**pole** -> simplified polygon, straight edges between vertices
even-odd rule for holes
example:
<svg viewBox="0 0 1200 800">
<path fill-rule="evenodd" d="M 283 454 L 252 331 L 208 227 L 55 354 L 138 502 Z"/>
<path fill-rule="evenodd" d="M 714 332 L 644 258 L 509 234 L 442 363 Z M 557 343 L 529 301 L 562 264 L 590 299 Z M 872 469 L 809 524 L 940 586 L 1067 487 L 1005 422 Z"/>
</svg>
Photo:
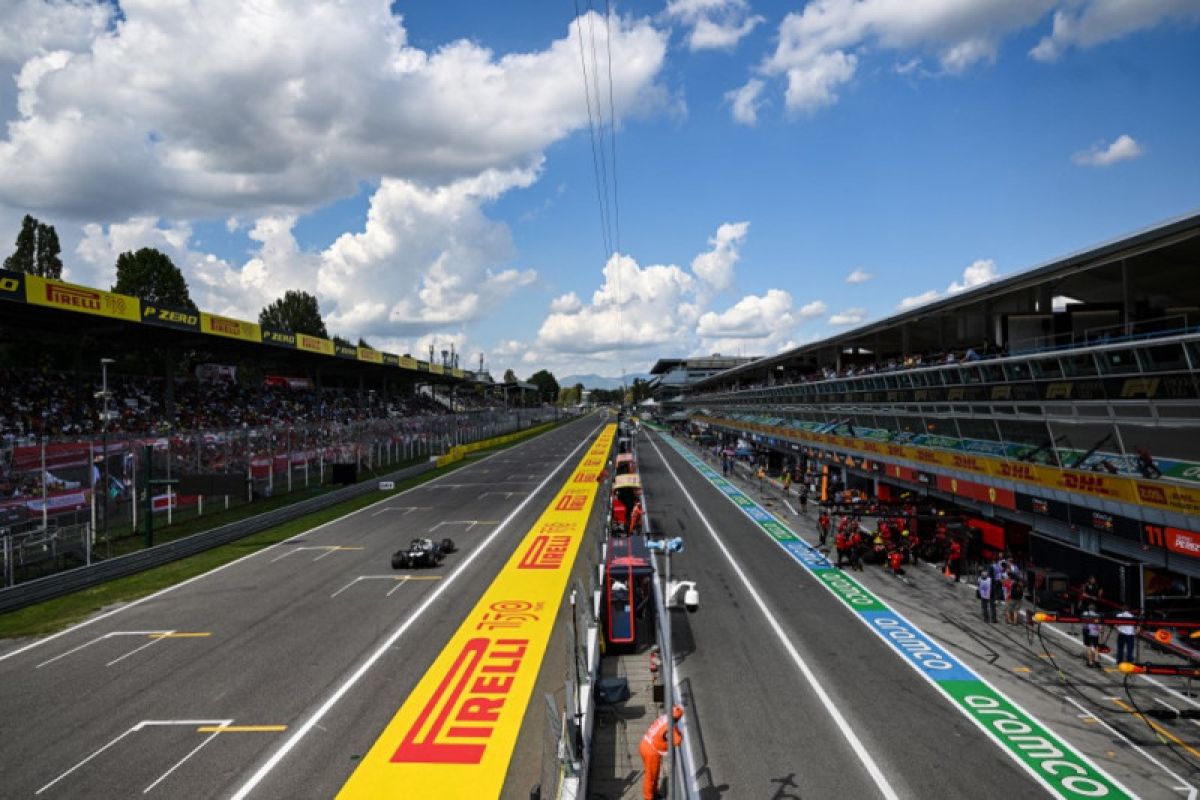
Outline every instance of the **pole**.
<svg viewBox="0 0 1200 800">
<path fill-rule="evenodd" d="M 673 682 L 673 650 L 671 636 L 671 599 L 669 595 L 670 588 L 671 560 L 670 547 L 664 547 L 665 566 L 664 607 L 665 612 L 663 616 L 665 650 L 662 660 L 663 664 L 665 709 L 668 723 L 667 739 L 669 766 L 667 789 L 668 798 L 675 796 L 675 783 L 676 749 L 674 741 L 675 731 L 674 707 L 676 703 Z"/>
<path fill-rule="evenodd" d="M 167 518 L 168 526 L 173 525 L 173 493 L 171 484 L 168 481 L 166 494 L 167 498 Z M 171 464 L 170 439 L 168 434 L 166 450 L 166 478 L 170 482 L 171 474 Z"/>
<path fill-rule="evenodd" d="M 90 514 L 91 530 L 94 535 L 97 525 L 97 512 L 96 499 L 97 479 L 99 471 L 95 463 L 94 444 L 89 442 L 89 455 L 90 475 L 92 487 L 90 502 Z"/>
<path fill-rule="evenodd" d="M 102 455 L 104 468 L 102 485 L 103 497 L 103 519 L 105 539 L 108 540 L 109 526 L 109 511 L 108 504 L 110 477 L 109 454 L 107 444 L 107 436 L 109 420 L 109 393 L 107 385 L 107 367 L 109 363 L 113 363 L 113 359 L 101 358 L 102 376 L 103 415 L 102 426 Z"/>
<path fill-rule="evenodd" d="M 153 445 L 146 445 L 143 452 L 145 464 L 146 523 L 144 537 L 144 544 L 146 548 L 153 547 L 153 508 L 152 459 Z"/>
<path fill-rule="evenodd" d="M 47 438 L 44 434 L 41 438 L 41 477 L 43 506 L 42 511 L 42 521 L 43 531 L 48 531 L 48 494 L 46 464 L 46 448 Z"/>
</svg>

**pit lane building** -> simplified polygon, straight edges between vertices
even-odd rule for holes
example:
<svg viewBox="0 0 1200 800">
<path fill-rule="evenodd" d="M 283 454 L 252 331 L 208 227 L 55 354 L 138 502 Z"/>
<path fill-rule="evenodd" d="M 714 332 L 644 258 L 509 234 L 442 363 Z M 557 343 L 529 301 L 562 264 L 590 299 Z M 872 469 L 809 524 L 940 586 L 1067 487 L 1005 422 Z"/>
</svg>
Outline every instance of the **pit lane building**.
<svg viewBox="0 0 1200 800">
<path fill-rule="evenodd" d="M 1200 597 L 1200 216 L 1194 214 L 783 353 L 737 365 L 693 382 L 676 397 L 695 423 L 754 442 L 770 451 L 774 462 L 815 464 L 849 487 L 863 487 L 886 499 L 908 489 L 956 503 L 987 526 L 984 537 L 995 548 L 1018 546 L 1079 582 L 1091 571 L 1133 605 L 1148 597 Z"/>
</svg>

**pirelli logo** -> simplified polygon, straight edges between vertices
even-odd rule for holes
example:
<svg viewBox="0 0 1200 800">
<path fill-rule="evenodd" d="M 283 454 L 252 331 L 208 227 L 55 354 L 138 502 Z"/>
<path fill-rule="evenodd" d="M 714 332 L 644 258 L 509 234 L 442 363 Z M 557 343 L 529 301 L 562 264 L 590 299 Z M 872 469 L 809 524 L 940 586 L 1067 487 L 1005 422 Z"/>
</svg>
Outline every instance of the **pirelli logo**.
<svg viewBox="0 0 1200 800">
<path fill-rule="evenodd" d="M 530 640 L 522 638 L 491 639 L 478 637 L 468 640 L 452 662 L 449 669 L 389 760 L 394 763 L 480 764 L 525 656 Z"/>
<path fill-rule="evenodd" d="M 558 499 L 554 506 L 554 510 L 561 511 L 581 511 L 585 509 L 587 505 L 589 494 L 566 493 Z"/>
<path fill-rule="evenodd" d="M 563 565 L 565 557 L 569 550 L 572 540 L 570 536 L 561 535 L 555 536 L 539 535 L 533 539 L 518 565 L 518 569 L 558 569 Z"/>
<path fill-rule="evenodd" d="M 47 282 L 45 288 L 46 301 L 55 305 L 66 306 L 92 312 L 102 312 L 102 306 L 101 294 L 93 290 L 66 286 Z"/>
<path fill-rule="evenodd" d="M 213 332 L 237 337 L 242 335 L 242 325 L 240 321 L 225 318 L 217 316 L 210 316 L 210 326 Z"/>
<path fill-rule="evenodd" d="M 0 278 L 0 293 L 16 293 L 20 288 L 20 279 L 18 278 L 2 277 L 4 278 Z"/>
</svg>

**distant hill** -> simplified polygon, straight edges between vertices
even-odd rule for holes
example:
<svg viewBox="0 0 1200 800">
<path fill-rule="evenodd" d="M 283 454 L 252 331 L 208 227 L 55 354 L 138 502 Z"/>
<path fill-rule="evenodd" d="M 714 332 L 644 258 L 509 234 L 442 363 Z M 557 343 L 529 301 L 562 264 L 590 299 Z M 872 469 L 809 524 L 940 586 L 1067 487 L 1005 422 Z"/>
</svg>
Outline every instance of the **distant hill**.
<svg viewBox="0 0 1200 800">
<path fill-rule="evenodd" d="M 637 378 L 648 381 L 652 376 L 648 373 L 628 373 L 623 380 L 621 377 L 607 377 L 594 374 L 572 375 L 556 378 L 561 387 L 571 387 L 580 382 L 586 389 L 616 390 L 620 388 L 622 384 L 629 385 Z"/>
</svg>

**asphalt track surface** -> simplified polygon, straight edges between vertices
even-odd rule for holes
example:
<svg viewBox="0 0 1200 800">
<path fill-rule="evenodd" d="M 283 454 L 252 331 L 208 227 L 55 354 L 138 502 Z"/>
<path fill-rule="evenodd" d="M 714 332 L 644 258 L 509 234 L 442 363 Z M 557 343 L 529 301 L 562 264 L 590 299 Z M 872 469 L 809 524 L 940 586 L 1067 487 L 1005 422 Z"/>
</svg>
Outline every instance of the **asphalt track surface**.
<svg viewBox="0 0 1200 800">
<path fill-rule="evenodd" d="M 592 415 L 184 584 L 57 636 L 0 655 L 0 760 L 4 797 L 232 797 L 244 792 L 262 798 L 321 798 L 334 796 L 548 503 L 599 429 L 600 420 Z M 460 548 L 437 569 L 392 571 L 389 555 L 416 536 L 451 537 Z M 551 650 L 547 661 L 562 660 Z"/>
<path fill-rule="evenodd" d="M 902 798 L 1003 798 L 1047 796 L 1045 790 L 870 631 L 841 603 L 656 435 L 643 436 L 637 451 L 652 524 L 667 536 L 683 536 L 686 549 L 672 560 L 673 576 L 699 581 L 702 605 L 696 614 L 672 613 L 673 637 L 679 663 L 679 682 L 691 709 L 689 723 L 701 797 L 754 798 L 866 798 L 893 795 Z M 807 666 L 883 778 L 876 780 L 768 620 L 772 615 L 786 640 Z M 690 494 L 767 607 L 764 613 L 717 544 L 667 465 Z"/>
</svg>

